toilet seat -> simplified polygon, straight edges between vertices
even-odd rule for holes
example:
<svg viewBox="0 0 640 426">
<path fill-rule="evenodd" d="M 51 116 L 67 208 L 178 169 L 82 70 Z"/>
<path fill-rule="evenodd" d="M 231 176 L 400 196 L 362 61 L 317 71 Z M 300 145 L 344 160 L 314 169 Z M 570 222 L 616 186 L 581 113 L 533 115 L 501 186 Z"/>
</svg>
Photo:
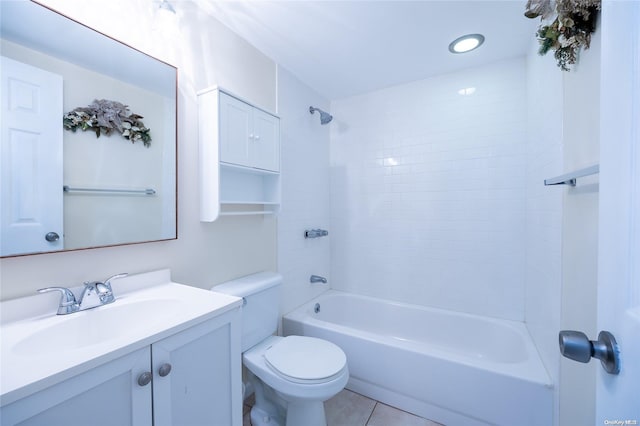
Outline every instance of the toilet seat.
<svg viewBox="0 0 640 426">
<path fill-rule="evenodd" d="M 271 336 L 243 353 L 243 365 L 254 375 L 287 401 L 291 402 L 293 400 L 299 401 L 303 400 L 310 401 L 325 401 L 343 389 L 349 378 L 348 366 L 345 359 L 344 367 L 336 374 L 327 378 L 308 381 L 289 377 L 270 366 L 265 357 L 265 353 L 271 348 L 276 346 L 287 337 Z"/>
<path fill-rule="evenodd" d="M 288 336 L 282 338 L 266 350 L 263 355 L 266 365 L 275 373 L 284 379 L 295 383 L 310 384 L 328 382 L 341 375 L 346 366 L 346 357 L 344 353 L 337 345 L 322 339 L 303 336 Z"/>
</svg>

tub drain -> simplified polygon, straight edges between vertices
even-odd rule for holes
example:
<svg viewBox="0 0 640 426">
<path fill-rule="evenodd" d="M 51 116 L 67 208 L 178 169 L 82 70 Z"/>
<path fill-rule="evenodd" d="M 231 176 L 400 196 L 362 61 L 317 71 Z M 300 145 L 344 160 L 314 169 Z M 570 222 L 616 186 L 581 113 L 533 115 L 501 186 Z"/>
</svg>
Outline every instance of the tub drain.
<svg viewBox="0 0 640 426">
<path fill-rule="evenodd" d="M 320 304 L 318 303 L 316 303 L 314 307 L 314 311 L 315 313 L 319 313 L 320 311 Z"/>
</svg>

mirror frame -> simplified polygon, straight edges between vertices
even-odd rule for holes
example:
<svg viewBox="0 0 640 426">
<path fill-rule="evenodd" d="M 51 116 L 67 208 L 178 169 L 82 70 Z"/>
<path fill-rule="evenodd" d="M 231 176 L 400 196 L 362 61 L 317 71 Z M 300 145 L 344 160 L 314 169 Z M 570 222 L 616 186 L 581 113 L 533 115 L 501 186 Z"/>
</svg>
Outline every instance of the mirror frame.
<svg viewBox="0 0 640 426">
<path fill-rule="evenodd" d="M 128 242 L 100 245 L 55 250 L 13 254 L 0 256 L 1 259 L 56 253 L 63 253 L 104 248 L 125 246 L 142 244 L 165 241 L 178 240 L 178 137 L 178 117 L 179 113 L 178 108 L 178 96 L 179 92 L 178 79 L 178 67 L 153 56 L 109 35 L 95 29 L 49 6 L 44 4 L 37 0 L 29 0 L 30 3 L 56 14 L 74 24 L 79 25 L 94 33 L 133 51 L 137 54 L 141 54 L 148 58 L 163 64 L 173 69 L 175 74 L 174 92 L 175 108 L 175 122 L 173 139 L 174 151 L 174 216 L 175 220 L 173 237 L 149 240 Z M 59 59 L 59 56 L 53 56 Z"/>
</svg>

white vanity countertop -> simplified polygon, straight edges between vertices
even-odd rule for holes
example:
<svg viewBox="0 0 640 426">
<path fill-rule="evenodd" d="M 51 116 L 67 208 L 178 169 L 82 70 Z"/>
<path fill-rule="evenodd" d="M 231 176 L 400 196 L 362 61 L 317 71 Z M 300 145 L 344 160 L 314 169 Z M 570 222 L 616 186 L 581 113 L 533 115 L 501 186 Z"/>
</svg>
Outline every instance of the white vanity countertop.
<svg viewBox="0 0 640 426">
<path fill-rule="evenodd" d="M 0 406 L 6 405 L 45 388 L 191 327 L 196 324 L 240 307 L 240 298 L 171 282 L 169 269 L 143 274 L 134 275 L 113 281 L 113 290 L 116 300 L 111 304 L 67 315 L 56 315 L 59 298 L 59 293 L 32 296 L 0 303 L 2 318 L 0 328 Z"/>
</svg>

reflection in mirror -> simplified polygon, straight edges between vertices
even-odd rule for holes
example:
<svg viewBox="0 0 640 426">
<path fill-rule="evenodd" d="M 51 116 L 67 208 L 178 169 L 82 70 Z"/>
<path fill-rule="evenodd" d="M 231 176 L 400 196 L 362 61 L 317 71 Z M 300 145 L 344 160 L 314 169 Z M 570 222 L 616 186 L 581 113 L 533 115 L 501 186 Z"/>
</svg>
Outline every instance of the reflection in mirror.
<svg viewBox="0 0 640 426">
<path fill-rule="evenodd" d="M 1 2 L 1 140 L 1 201 L 0 256 L 7 256 L 162 240 L 176 238 L 176 116 L 177 68 L 153 58 L 33 2 Z"/>
</svg>

